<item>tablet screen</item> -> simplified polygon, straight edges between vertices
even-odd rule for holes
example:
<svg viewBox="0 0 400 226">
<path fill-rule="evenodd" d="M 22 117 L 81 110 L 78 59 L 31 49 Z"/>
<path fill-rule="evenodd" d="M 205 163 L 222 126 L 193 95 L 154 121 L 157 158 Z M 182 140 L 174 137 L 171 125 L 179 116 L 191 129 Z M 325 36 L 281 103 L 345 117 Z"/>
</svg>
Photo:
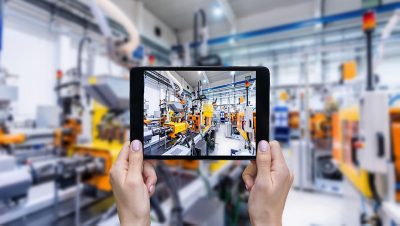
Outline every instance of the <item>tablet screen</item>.
<svg viewBox="0 0 400 226">
<path fill-rule="evenodd" d="M 145 70 L 144 75 L 144 110 L 143 114 L 144 118 L 143 128 L 144 154 L 148 156 L 255 156 L 256 118 L 256 71 L 198 71 L 180 70 L 176 71 L 160 70 Z"/>
</svg>

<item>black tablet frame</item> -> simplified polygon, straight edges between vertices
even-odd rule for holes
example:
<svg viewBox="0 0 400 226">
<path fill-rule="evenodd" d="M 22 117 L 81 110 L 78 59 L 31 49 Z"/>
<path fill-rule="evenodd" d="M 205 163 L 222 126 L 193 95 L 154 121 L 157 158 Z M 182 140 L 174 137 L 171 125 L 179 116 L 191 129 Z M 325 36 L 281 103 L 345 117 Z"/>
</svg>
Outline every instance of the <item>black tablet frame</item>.
<svg viewBox="0 0 400 226">
<path fill-rule="evenodd" d="M 143 125 L 144 78 L 144 72 L 149 70 L 162 71 L 255 71 L 256 73 L 257 88 L 256 95 L 256 118 L 257 122 L 256 135 L 256 143 L 262 140 L 269 141 L 269 130 L 270 108 L 270 73 L 268 68 L 260 66 L 249 66 L 211 67 L 197 66 L 195 67 L 138 67 L 131 69 L 130 74 L 130 140 L 139 140 L 143 143 Z M 254 160 L 257 156 L 178 156 L 146 155 L 145 154 L 144 159 L 180 159 L 197 160 L 201 159 L 224 160 Z"/>
</svg>

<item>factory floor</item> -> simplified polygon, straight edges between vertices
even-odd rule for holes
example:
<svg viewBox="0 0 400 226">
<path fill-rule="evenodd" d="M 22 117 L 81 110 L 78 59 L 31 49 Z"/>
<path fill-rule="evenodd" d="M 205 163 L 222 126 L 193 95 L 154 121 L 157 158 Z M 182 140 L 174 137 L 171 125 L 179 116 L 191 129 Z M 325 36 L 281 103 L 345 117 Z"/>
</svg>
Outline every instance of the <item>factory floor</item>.
<svg viewBox="0 0 400 226">
<path fill-rule="evenodd" d="M 356 206 L 357 204 L 357 200 L 337 195 L 315 192 L 301 191 L 292 189 L 288 196 L 283 217 L 283 226 L 290 226 L 294 225 L 299 226 L 323 226 L 327 225 L 331 226 L 351 226 L 358 225 L 358 215 Z"/>
<path fill-rule="evenodd" d="M 239 150 L 239 149 L 243 148 L 244 144 L 244 140 L 235 139 L 231 138 L 226 138 L 225 134 L 226 128 L 225 129 L 226 124 L 220 124 L 218 130 L 216 131 L 215 138 L 216 145 L 214 155 L 225 155 L 230 156 L 231 154 L 231 149 Z"/>
</svg>

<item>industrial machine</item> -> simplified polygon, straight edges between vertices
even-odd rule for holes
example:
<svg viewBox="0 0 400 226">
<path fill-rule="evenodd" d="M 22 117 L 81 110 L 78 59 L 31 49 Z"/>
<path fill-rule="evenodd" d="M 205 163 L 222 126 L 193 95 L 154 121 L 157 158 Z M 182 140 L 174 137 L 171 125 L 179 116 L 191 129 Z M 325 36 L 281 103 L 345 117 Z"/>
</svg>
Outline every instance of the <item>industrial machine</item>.
<svg viewBox="0 0 400 226">
<path fill-rule="evenodd" d="M 144 129 L 145 153 L 163 155 L 171 155 L 175 154 L 188 155 L 209 155 L 212 151 L 215 142 L 214 138 L 216 127 L 212 124 L 214 108 L 212 104 L 208 103 L 206 98 L 202 93 L 201 83 L 198 83 L 197 91 L 193 94 L 184 93 L 179 82 L 175 79 L 167 72 L 163 74 L 149 71 L 146 76 L 149 79 L 160 81 L 164 79 L 168 79 L 167 86 L 167 95 L 160 105 L 161 119 L 150 126 L 148 124 Z M 170 101 L 169 97 L 175 97 L 179 101 Z"/>
<path fill-rule="evenodd" d="M 376 91 L 374 87 L 375 83 L 373 79 L 372 42 L 372 34 L 376 24 L 374 12 L 369 11 L 364 14 L 363 28 L 367 38 L 367 80 L 366 91 L 362 93 L 360 102 L 351 107 L 342 109 L 337 113 L 333 115 L 333 155 L 340 169 L 345 177 L 357 191 L 361 194 L 367 205 L 371 207 L 372 211 L 368 211 L 365 207 L 361 207 L 362 213 L 360 220 L 360 224 L 368 223 L 374 225 L 391 225 L 400 223 L 399 191 L 399 167 L 398 158 L 400 150 L 398 145 L 399 123 L 399 107 L 396 106 L 393 99 L 397 96 L 385 91 Z"/>
</svg>

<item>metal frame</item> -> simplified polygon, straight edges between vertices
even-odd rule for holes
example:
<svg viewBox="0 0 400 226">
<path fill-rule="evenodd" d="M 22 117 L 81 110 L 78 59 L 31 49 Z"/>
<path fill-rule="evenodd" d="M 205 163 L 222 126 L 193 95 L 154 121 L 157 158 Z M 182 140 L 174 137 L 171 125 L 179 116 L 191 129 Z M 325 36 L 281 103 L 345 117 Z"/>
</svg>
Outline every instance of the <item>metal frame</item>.
<svg viewBox="0 0 400 226">
<path fill-rule="evenodd" d="M 314 18 L 286 24 L 249 31 L 236 34 L 223 36 L 207 40 L 209 46 L 215 45 L 228 44 L 233 40 L 237 41 L 244 40 L 277 33 L 290 31 L 299 29 L 312 27 L 318 24 L 330 23 L 342 21 L 361 17 L 366 10 L 367 9 L 360 9 L 351 11 L 317 18 Z M 383 13 L 393 11 L 400 8 L 400 3 L 396 2 L 379 6 L 372 8 L 377 13 Z M 177 50 L 183 47 L 178 45 L 179 46 L 173 46 L 171 50 Z M 190 47 L 194 47 L 196 43 L 191 43 Z"/>
</svg>

